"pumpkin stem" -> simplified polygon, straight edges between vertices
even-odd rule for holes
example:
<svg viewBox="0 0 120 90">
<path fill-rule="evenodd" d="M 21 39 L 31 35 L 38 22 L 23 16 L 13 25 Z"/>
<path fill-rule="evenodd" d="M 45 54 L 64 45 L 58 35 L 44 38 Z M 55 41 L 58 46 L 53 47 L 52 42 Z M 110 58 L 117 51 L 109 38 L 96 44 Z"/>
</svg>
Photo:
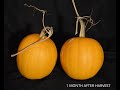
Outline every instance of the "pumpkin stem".
<svg viewBox="0 0 120 90">
<path fill-rule="evenodd" d="M 51 27 L 46 27 L 46 30 L 44 29 L 42 30 L 40 36 L 41 34 L 41 38 L 27 46 L 16 53 L 11 55 L 11 57 L 13 57 L 21 53 L 26 50 L 30 47 L 34 45 L 44 41 L 48 39 L 52 36 L 53 32 L 53 28 Z M 42 38 L 44 34 L 44 37 L 46 33 L 48 33 L 48 36 L 46 38 Z M 47 32 L 45 31 L 47 30 Z"/>
<path fill-rule="evenodd" d="M 78 32 L 78 24 L 79 22 L 81 27 L 80 30 L 79 37 L 85 37 L 85 30 L 89 22 L 90 24 L 90 25 L 88 29 L 87 28 L 86 32 L 93 26 L 94 26 L 100 22 L 100 20 L 96 23 L 94 23 L 93 19 L 91 17 L 93 10 L 93 8 L 90 16 L 85 16 L 81 17 L 78 12 L 76 7 L 75 2 L 76 1 L 72 0 L 72 3 L 74 7 L 75 12 L 77 16 L 76 19 L 77 17 L 76 23 L 76 27 L 75 36 Z"/>
<path fill-rule="evenodd" d="M 16 53 L 11 55 L 11 57 L 13 57 L 21 53 L 26 50 L 33 45 L 38 44 L 40 42 L 42 42 L 48 39 L 52 36 L 53 32 L 53 28 L 48 26 L 45 27 L 44 21 L 45 13 L 47 11 L 41 10 L 39 9 L 34 6 L 30 5 L 24 4 L 25 6 L 32 7 L 39 11 L 43 13 L 42 24 L 43 22 L 43 28 L 40 34 L 40 39 L 39 39 L 36 41 L 27 46 Z M 46 34 L 48 34 L 47 38 L 46 36 L 45 38 Z"/>
</svg>

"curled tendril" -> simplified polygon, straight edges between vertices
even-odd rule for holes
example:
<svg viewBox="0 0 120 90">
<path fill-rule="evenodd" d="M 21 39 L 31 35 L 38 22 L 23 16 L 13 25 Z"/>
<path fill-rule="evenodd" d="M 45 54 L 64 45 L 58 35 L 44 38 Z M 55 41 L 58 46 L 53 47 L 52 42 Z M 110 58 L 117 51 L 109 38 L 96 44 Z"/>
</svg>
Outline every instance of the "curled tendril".
<svg viewBox="0 0 120 90">
<path fill-rule="evenodd" d="M 89 22 L 90 24 L 90 25 L 86 30 L 86 32 L 94 26 L 98 24 L 101 20 L 99 20 L 99 21 L 95 23 L 93 19 L 92 20 L 91 16 L 84 16 L 82 17 L 78 17 L 76 18 L 80 21 L 81 20 L 83 20 L 85 24 L 85 29 L 87 26 Z"/>
</svg>

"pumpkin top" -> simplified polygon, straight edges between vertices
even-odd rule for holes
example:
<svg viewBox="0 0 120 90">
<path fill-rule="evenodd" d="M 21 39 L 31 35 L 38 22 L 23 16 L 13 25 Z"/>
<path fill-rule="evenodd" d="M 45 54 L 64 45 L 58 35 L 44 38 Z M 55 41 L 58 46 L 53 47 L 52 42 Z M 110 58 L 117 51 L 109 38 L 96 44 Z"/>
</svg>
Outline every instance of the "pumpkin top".
<svg viewBox="0 0 120 90">
<path fill-rule="evenodd" d="M 92 11 L 90 16 L 85 16 L 81 17 L 78 12 L 76 7 L 75 2 L 76 1 L 72 0 L 72 3 L 74 7 L 75 11 L 75 12 L 77 16 L 76 19 L 77 17 L 76 24 L 76 30 L 75 34 L 79 33 L 78 32 L 78 24 L 80 21 L 80 30 L 79 37 L 85 37 L 85 30 L 88 31 L 91 27 L 99 23 L 100 21 L 100 20 L 96 23 L 95 24 L 92 18 L 91 19 Z M 86 28 L 88 24 L 89 22 L 90 24 L 90 26 L 87 30 L 86 29 Z"/>
</svg>

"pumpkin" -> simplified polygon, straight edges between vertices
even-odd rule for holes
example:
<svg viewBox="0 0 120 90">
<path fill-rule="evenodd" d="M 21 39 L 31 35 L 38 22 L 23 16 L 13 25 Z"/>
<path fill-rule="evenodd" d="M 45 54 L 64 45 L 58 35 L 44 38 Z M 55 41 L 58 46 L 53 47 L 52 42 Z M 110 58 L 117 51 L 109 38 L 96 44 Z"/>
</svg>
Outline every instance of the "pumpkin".
<svg viewBox="0 0 120 90">
<path fill-rule="evenodd" d="M 66 41 L 62 47 L 60 54 L 60 59 L 62 67 L 67 74 L 69 76 L 74 79 L 79 79 L 81 80 L 90 78 L 94 76 L 100 69 L 103 63 L 104 57 L 103 49 L 102 48 L 100 44 L 95 39 L 89 38 L 76 37 L 72 38 Z"/>
<path fill-rule="evenodd" d="M 48 26 L 45 26 L 44 20 L 46 12 L 45 10 L 41 10 L 38 8 L 34 6 L 30 5 L 24 4 L 25 6 L 34 8 L 34 10 L 39 10 L 37 11 L 42 12 L 43 15 L 42 20 L 43 28 L 40 34 L 31 34 L 27 36 L 21 41 L 19 46 L 18 48 L 18 52 L 14 54 L 11 55 L 11 57 L 13 57 L 17 55 L 17 66 L 19 71 L 22 75 L 28 79 L 41 79 L 47 76 L 51 73 L 55 66 L 57 59 L 57 50 L 55 44 L 50 38 L 52 36 L 53 32 L 53 28 Z"/>
<path fill-rule="evenodd" d="M 33 45 L 23 52 L 17 55 L 17 65 L 18 69 L 23 76 L 29 79 L 40 79 L 45 77 L 49 75 L 52 71 L 56 63 L 57 57 L 57 51 L 56 47 L 54 43 L 51 39 L 48 39 L 42 42 L 36 43 L 38 44 Z M 21 50 L 32 43 L 33 43 L 40 39 L 39 34 L 31 34 L 27 36 L 21 41 L 21 42 L 19 46 L 18 51 Z"/>
<path fill-rule="evenodd" d="M 75 6 L 74 0 L 71 1 L 73 1 L 73 5 L 75 9 L 77 16 L 76 27 L 76 31 L 78 28 L 78 22 L 80 22 L 80 26 L 81 25 L 79 37 L 74 37 L 70 39 L 69 39 L 63 44 L 60 54 L 60 62 L 63 69 L 68 76 L 74 79 L 81 80 L 83 80 L 91 78 L 95 76 L 101 68 L 103 64 L 104 60 L 104 54 L 103 49 L 99 42 L 96 40 L 91 38 L 85 37 L 85 28 L 86 28 L 84 20 L 86 20 L 90 17 L 85 18 L 87 17 L 80 17 Z M 91 17 L 90 20 L 92 21 Z M 75 32 L 77 33 L 77 31 Z"/>
</svg>

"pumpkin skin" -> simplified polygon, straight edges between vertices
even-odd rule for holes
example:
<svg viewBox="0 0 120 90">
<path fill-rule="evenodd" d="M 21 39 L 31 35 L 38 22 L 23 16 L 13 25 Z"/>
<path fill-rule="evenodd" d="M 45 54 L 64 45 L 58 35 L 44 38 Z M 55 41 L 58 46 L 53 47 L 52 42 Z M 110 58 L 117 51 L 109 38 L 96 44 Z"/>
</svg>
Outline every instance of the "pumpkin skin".
<svg viewBox="0 0 120 90">
<path fill-rule="evenodd" d="M 56 63 L 57 59 L 57 51 L 56 47 L 54 43 L 51 39 L 48 39 L 42 42 L 36 43 L 38 44 L 33 45 L 26 50 L 21 53 L 17 55 L 17 65 L 18 69 L 22 75 L 28 79 L 41 79 L 49 75 L 52 71 Z M 31 34 L 27 36 L 21 41 L 21 42 L 19 46 L 18 51 L 24 48 L 34 42 L 40 39 L 39 34 Z"/>
<path fill-rule="evenodd" d="M 95 40 L 91 38 L 79 37 L 75 37 L 73 38 L 72 38 L 68 40 L 63 44 L 60 54 L 60 59 L 61 65 L 66 74 L 70 77 L 74 79 L 81 80 L 83 80 L 91 78 L 96 75 L 101 68 L 103 64 L 104 60 L 104 53 L 102 48 L 98 41 Z"/>
</svg>

